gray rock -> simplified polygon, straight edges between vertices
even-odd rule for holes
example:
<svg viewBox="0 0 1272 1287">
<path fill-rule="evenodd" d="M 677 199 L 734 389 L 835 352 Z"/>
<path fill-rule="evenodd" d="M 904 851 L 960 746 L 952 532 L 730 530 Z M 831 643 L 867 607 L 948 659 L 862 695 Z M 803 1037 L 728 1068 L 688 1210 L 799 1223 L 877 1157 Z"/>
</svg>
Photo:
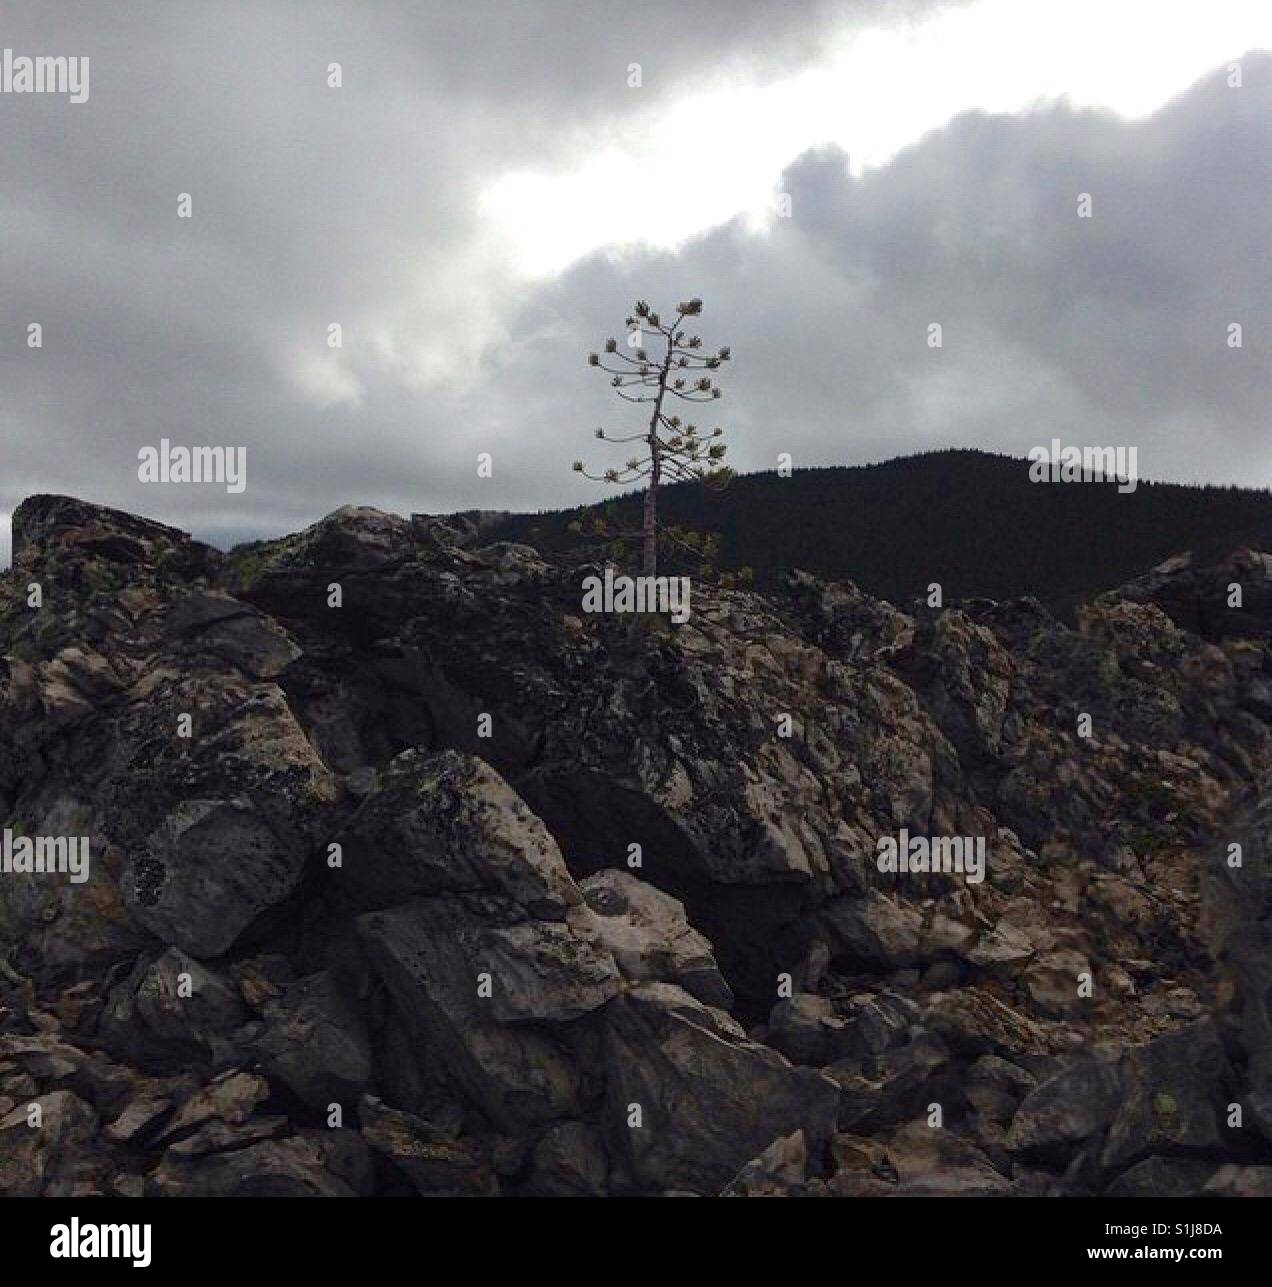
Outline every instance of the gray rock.
<svg viewBox="0 0 1272 1287">
<path fill-rule="evenodd" d="M 157 1143 L 175 1141 L 213 1119 L 235 1126 L 244 1124 L 269 1094 L 269 1087 L 264 1078 L 251 1073 L 236 1072 L 218 1077 L 189 1096 L 156 1138 Z"/>
<path fill-rule="evenodd" d="M 864 897 L 838 900 L 828 905 L 825 915 L 837 952 L 862 967 L 890 971 L 912 966 L 918 961 L 922 919 L 920 913 L 872 889 Z"/>
<path fill-rule="evenodd" d="M 778 1053 L 752 1042 L 724 1012 L 704 1006 L 682 989 L 666 984 L 644 984 L 612 1002 L 605 1012 L 606 1106 L 607 1132 L 639 1182 L 655 1190 L 677 1189 L 707 1194 L 718 1193 L 744 1165 L 780 1137 L 802 1128 L 813 1149 L 821 1148 L 833 1133 L 838 1096 L 834 1082 L 811 1070 L 793 1068 Z M 640 1126 L 629 1125 L 634 1105 L 640 1109 Z"/>
<path fill-rule="evenodd" d="M 94 1145 L 99 1119 L 89 1105 L 68 1090 L 58 1090 L 18 1105 L 0 1120 L 0 1197 L 73 1196 L 82 1184 L 91 1186 L 105 1169 L 106 1161 Z M 40 1113 L 39 1125 L 31 1125 L 33 1106 Z"/>
<path fill-rule="evenodd" d="M 121 1057 L 145 1066 L 165 1065 L 177 1060 L 215 1066 L 233 1061 L 238 1051 L 232 1036 L 249 1017 L 237 990 L 223 975 L 176 947 L 170 947 L 151 963 L 138 965 L 129 977 L 112 989 L 99 1020 L 98 1036 L 104 1047 Z"/>
<path fill-rule="evenodd" d="M 359 1107 L 362 1135 L 371 1148 L 389 1160 L 409 1178 L 418 1192 L 424 1195 L 498 1196 L 499 1190 L 489 1150 L 481 1141 L 458 1137 L 410 1113 L 389 1107 L 374 1097 L 366 1096 Z"/>
<path fill-rule="evenodd" d="M 390 906 L 422 894 L 480 892 L 499 893 L 522 905 L 530 914 L 558 919 L 583 900 L 556 843 L 541 820 L 492 768 L 476 757 L 450 751 L 434 757 L 407 750 L 388 765 L 342 835 L 343 865 L 336 874 L 339 887 L 362 909 Z"/>
<path fill-rule="evenodd" d="M 808 1163 L 807 1143 L 802 1131 L 797 1131 L 787 1136 L 776 1139 L 760 1155 L 744 1166 L 724 1190 L 722 1196 L 731 1197 L 769 1197 L 786 1196 L 799 1189 L 805 1182 Z"/>
<path fill-rule="evenodd" d="M 1120 1170 L 1146 1156 L 1157 1153 L 1221 1153 L 1235 1142 L 1226 1123 L 1226 1108 L 1235 1081 L 1213 1023 L 1207 1021 L 1128 1051 L 1123 1065 L 1125 1094 L 1112 1122 L 1100 1162 L 1107 1170 Z"/>
<path fill-rule="evenodd" d="M 879 1055 L 892 1047 L 904 1044 L 908 1028 L 918 1020 L 918 1008 L 906 998 L 885 992 L 878 994 L 863 993 L 833 1000 L 810 993 L 801 993 L 779 1000 L 771 1011 L 766 1028 L 766 1041 L 796 1063 L 816 1067 L 823 1067 L 841 1060 L 860 1060 Z"/>
<path fill-rule="evenodd" d="M 362 1017 L 327 971 L 293 982 L 281 999 L 264 1004 L 265 1028 L 251 1045 L 267 1075 L 285 1084 L 310 1107 L 325 1112 L 332 1104 L 353 1102 L 367 1089 L 372 1077 L 371 1047 Z"/>
<path fill-rule="evenodd" d="M 247 799 L 235 798 L 226 800 L 192 800 L 179 804 L 149 838 L 146 852 L 129 861 L 123 876 L 124 899 L 132 916 L 163 941 L 201 958 L 217 957 L 228 951 L 262 914 L 294 893 L 304 864 L 304 853 L 294 841 L 285 841 Z"/>
<path fill-rule="evenodd" d="M 1006 1144 L 1011 1152 L 1031 1161 L 1063 1160 L 1072 1147 L 1102 1132 L 1121 1105 L 1126 1088 L 1118 1058 L 1108 1052 L 1099 1051 L 1077 1058 L 1070 1066 L 1043 1082 L 1025 1097 L 1012 1119 Z"/>
<path fill-rule="evenodd" d="M 205 1122 L 195 1130 L 170 1144 L 167 1150 L 169 1157 L 192 1158 L 244 1148 L 261 1140 L 284 1135 L 288 1120 L 282 1116 L 251 1117 L 248 1121 L 236 1123 L 213 1118 Z"/>
<path fill-rule="evenodd" d="M 577 1064 L 544 1021 L 566 1023 L 600 1007 L 620 989 L 620 978 L 612 959 L 589 934 L 590 912 L 577 907 L 574 922 L 530 920 L 510 899 L 468 895 L 418 899 L 401 907 L 363 915 L 357 923 L 372 964 L 392 995 L 395 1007 L 416 1037 L 421 1061 L 437 1061 L 495 1123 L 512 1132 L 577 1113 L 580 1073 Z"/>
<path fill-rule="evenodd" d="M 185 1159 L 168 1151 L 160 1164 L 147 1178 L 146 1195 L 166 1197 L 352 1197 L 370 1193 L 373 1181 L 367 1147 L 356 1132 L 345 1129 L 301 1132 L 281 1140 L 266 1140 L 226 1153 Z"/>
<path fill-rule="evenodd" d="M 1202 1159 L 1174 1158 L 1154 1156 L 1143 1159 L 1112 1180 L 1103 1191 L 1108 1197 L 1188 1197 L 1200 1195 L 1216 1171 L 1216 1162 Z"/>
<path fill-rule="evenodd" d="M 172 1107 L 172 1100 L 168 1097 L 144 1095 L 130 1101 L 116 1119 L 102 1132 L 105 1138 L 114 1143 L 126 1144 L 147 1133 L 160 1122 Z"/>
<path fill-rule="evenodd" d="M 595 924 L 601 945 L 611 953 L 624 978 L 633 982 L 660 981 L 679 985 L 706 1004 L 730 1010 L 734 997 L 717 964 L 709 940 L 689 925 L 682 902 L 621 869 L 610 868 L 586 878 L 579 886 L 596 919 Z"/>
<path fill-rule="evenodd" d="M 531 1172 L 526 1186 L 529 1193 L 539 1196 L 562 1197 L 603 1197 L 607 1191 L 609 1162 L 600 1131 L 585 1122 L 572 1121 L 557 1123 L 548 1128 L 533 1148 Z"/>
</svg>

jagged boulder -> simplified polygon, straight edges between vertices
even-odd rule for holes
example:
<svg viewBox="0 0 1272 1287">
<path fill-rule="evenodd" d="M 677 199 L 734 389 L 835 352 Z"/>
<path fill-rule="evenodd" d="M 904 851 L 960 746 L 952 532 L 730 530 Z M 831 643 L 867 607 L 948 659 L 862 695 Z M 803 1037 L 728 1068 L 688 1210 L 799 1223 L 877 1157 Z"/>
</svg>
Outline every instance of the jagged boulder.
<svg viewBox="0 0 1272 1287">
<path fill-rule="evenodd" d="M 264 1027 L 250 1045 L 268 1076 L 286 1086 L 307 1105 L 324 1113 L 333 1105 L 356 1101 L 371 1083 L 373 1072 L 370 1040 L 358 1008 L 328 971 L 324 971 L 294 981 L 278 1000 L 268 1001 L 263 1005 Z"/>
<path fill-rule="evenodd" d="M 1063 1158 L 1074 1145 L 1080 1144 L 1102 1132 L 1117 1111 L 1126 1093 L 1126 1084 L 1118 1052 L 1099 1050 L 1075 1060 L 1065 1069 L 1045 1080 L 1026 1096 L 1013 1117 L 1007 1139 L 1007 1148 L 1026 1159 L 1043 1161 Z"/>
<path fill-rule="evenodd" d="M 292 895 L 299 883 L 307 855 L 292 837 L 281 836 L 249 798 L 238 796 L 227 799 L 181 800 L 147 839 L 146 850 L 127 862 L 123 875 L 125 903 L 134 919 L 161 939 L 199 957 L 212 958 L 224 955 L 263 914 Z"/>
<path fill-rule="evenodd" d="M 899 995 L 885 992 L 832 998 L 810 993 L 798 993 L 775 1003 L 764 1030 L 766 1041 L 796 1063 L 819 1068 L 839 1061 L 866 1061 L 904 1043 L 911 1028 L 918 1023 L 919 1011 L 915 1003 Z"/>
<path fill-rule="evenodd" d="M 194 657 L 206 652 L 226 662 L 253 679 L 272 680 L 301 656 L 301 650 L 279 625 L 249 605 L 227 594 L 199 589 L 177 600 L 167 617 L 166 626 L 170 634 L 179 638 Z"/>
<path fill-rule="evenodd" d="M 814 1150 L 824 1146 L 833 1132 L 838 1100 L 835 1084 L 817 1072 L 792 1067 L 778 1053 L 748 1040 L 743 1030 L 722 1011 L 706 1006 L 673 984 L 641 984 L 610 1004 L 605 1013 L 606 1133 L 640 1183 L 660 1189 L 717 1194 L 748 1161 L 779 1137 L 801 1128 Z"/>
<path fill-rule="evenodd" d="M 391 907 L 418 895 L 491 892 L 509 897 L 534 915 L 558 919 L 583 901 L 556 843 L 542 821 L 491 767 L 479 759 L 452 750 L 433 757 L 411 749 L 392 759 L 341 835 L 343 865 L 337 870 L 337 885 L 359 908 Z"/>
<path fill-rule="evenodd" d="M 914 965 L 918 960 L 922 923 L 922 914 L 898 900 L 873 889 L 862 897 L 840 899 L 828 904 L 825 913 L 834 951 L 860 967 L 891 971 Z"/>
<path fill-rule="evenodd" d="M 358 925 L 372 964 L 392 997 L 396 1013 L 418 1040 L 418 1059 L 437 1061 L 493 1122 L 512 1132 L 579 1112 L 583 1070 L 569 1048 L 569 1034 L 557 1029 L 605 1004 L 620 989 L 620 978 L 611 956 L 599 945 L 586 908 L 577 908 L 566 921 L 533 920 L 513 901 L 490 895 L 440 895 L 360 917 Z"/>
<path fill-rule="evenodd" d="M 144 1066 L 162 1066 L 179 1060 L 219 1067 L 242 1055 L 233 1038 L 249 1017 L 238 992 L 229 979 L 176 947 L 167 949 L 154 962 L 142 962 L 111 991 L 98 1022 L 97 1035 L 104 1047 L 122 1058 Z"/>
<path fill-rule="evenodd" d="M 787 1196 L 800 1191 L 805 1184 L 808 1161 L 807 1143 L 802 1131 L 797 1131 L 788 1136 L 777 1139 L 757 1157 L 743 1167 L 722 1193 L 727 1197 L 762 1197 Z"/>
<path fill-rule="evenodd" d="M 1203 1022 L 1128 1051 L 1123 1064 L 1123 1093 L 1113 1117 L 1100 1161 L 1107 1170 L 1118 1171 L 1150 1154 L 1222 1154 L 1226 1147 L 1239 1142 L 1239 1132 L 1232 1132 L 1225 1122 L 1236 1082 L 1213 1022 Z"/>
<path fill-rule="evenodd" d="M 1108 593 L 1104 599 L 1156 604 L 1179 626 L 1209 640 L 1233 636 L 1266 636 L 1272 626 L 1272 555 L 1242 547 L 1217 564 L 1198 566 L 1188 552 L 1166 560 L 1142 576 Z M 1233 604 L 1232 586 L 1241 586 L 1242 598 L 1240 606 Z"/>
</svg>

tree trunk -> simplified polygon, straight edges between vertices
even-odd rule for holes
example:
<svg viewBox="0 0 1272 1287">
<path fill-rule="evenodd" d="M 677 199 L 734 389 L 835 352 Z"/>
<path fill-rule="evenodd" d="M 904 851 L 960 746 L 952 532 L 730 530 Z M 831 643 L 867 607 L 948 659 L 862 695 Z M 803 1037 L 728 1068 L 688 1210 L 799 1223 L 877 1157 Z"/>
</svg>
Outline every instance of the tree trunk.
<svg viewBox="0 0 1272 1287">
<path fill-rule="evenodd" d="M 657 572 L 657 495 L 660 479 L 661 465 L 658 432 L 662 405 L 666 390 L 673 353 L 675 327 L 666 335 L 667 351 L 660 370 L 658 391 L 650 423 L 649 438 L 651 465 L 649 481 L 644 500 L 642 528 L 642 573 L 647 576 L 655 576 Z"/>
<path fill-rule="evenodd" d="M 651 473 L 644 500 L 642 528 L 642 573 L 647 576 L 655 576 L 657 567 L 657 493 L 659 474 L 659 465 L 656 444 L 653 448 L 654 457 Z"/>
</svg>

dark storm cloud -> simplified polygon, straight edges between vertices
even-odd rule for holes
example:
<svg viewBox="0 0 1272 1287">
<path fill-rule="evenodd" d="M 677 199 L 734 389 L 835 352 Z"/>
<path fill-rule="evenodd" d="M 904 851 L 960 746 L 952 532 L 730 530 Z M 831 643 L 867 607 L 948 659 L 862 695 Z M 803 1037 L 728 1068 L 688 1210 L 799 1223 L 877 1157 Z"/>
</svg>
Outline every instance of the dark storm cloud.
<svg viewBox="0 0 1272 1287">
<path fill-rule="evenodd" d="M 554 283 L 522 285 L 474 228 L 480 192 L 508 169 L 561 167 L 633 105 L 623 80 L 629 61 L 644 65 L 641 112 L 722 74 L 752 85 L 806 66 L 832 31 L 867 14 L 902 19 L 934 5 L 783 3 L 595 5 L 575 4 L 176 4 L 4 6 L 3 45 L 92 57 L 91 101 L 79 107 L 37 96 L 0 99 L 0 446 L 0 514 L 32 491 L 67 491 L 150 514 L 222 541 L 293 528 L 348 500 L 404 510 L 537 507 L 590 497 L 569 474 L 569 460 L 591 452 L 590 430 L 618 410 L 581 356 L 618 325 L 634 296 L 707 298 L 704 334 L 738 354 L 721 414 L 737 430 L 737 465 L 767 468 L 781 449 L 805 463 L 862 460 L 960 441 L 1020 451 L 1056 435 L 1141 445 L 1141 469 L 1154 476 L 1210 476 L 1247 478 L 1266 399 L 1267 261 L 1258 226 L 1268 198 L 1268 63 L 1249 59 L 1242 91 L 1207 84 L 1139 126 L 1058 109 L 1016 118 L 963 117 L 866 178 L 850 179 L 836 155 L 805 157 L 785 177 L 794 215 L 761 235 L 730 224 L 670 255 L 588 260 Z M 160 441 L 248 446 L 248 490 L 140 485 L 136 450 Z M 1246 322 L 1246 350 L 1224 350 L 1222 325 Z M 334 355 L 324 341 L 330 321 L 345 326 L 345 348 Z M 1075 219 L 1076 192 L 1093 192 L 1095 219 Z M 477 479 L 476 452 L 494 452 L 495 478 Z M 945 325 L 944 350 L 925 347 L 927 322 Z M 27 322 L 44 325 L 44 349 L 26 349 Z M 179 192 L 192 193 L 194 219 L 176 219 Z M 343 65 L 345 88 L 326 88 L 330 61 Z"/>
</svg>

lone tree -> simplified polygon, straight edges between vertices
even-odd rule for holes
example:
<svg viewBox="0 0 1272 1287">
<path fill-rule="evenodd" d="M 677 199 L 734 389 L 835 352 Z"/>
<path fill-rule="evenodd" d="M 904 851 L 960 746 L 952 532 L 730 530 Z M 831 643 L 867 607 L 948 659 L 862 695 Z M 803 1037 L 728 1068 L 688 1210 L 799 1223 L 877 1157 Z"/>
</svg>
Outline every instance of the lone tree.
<svg viewBox="0 0 1272 1287">
<path fill-rule="evenodd" d="M 629 458 L 621 468 L 608 468 L 597 475 L 589 472 L 582 461 L 574 461 L 573 469 L 594 480 L 623 485 L 647 478 L 640 535 L 643 574 L 653 576 L 657 572 L 659 532 L 676 538 L 675 531 L 658 523 L 658 489 L 664 481 L 700 481 L 718 489 L 726 485 L 733 472 L 722 463 L 728 448 L 718 441 L 725 431 L 717 426 L 706 435 L 670 411 L 669 397 L 686 403 L 709 402 L 721 397 L 721 390 L 708 373 L 731 359 L 727 345 L 710 355 L 703 350 L 701 338 L 682 329 L 685 320 L 702 314 L 702 300 L 695 298 L 677 305 L 675 319 L 666 325 L 644 300 L 636 302 L 633 316 L 626 317 L 630 354 L 622 352 L 616 338 L 605 340 L 604 355 L 589 353 L 588 364 L 611 374 L 611 387 L 627 402 L 653 404 L 646 431 L 626 436 L 612 436 L 600 427 L 594 433 L 599 440 L 614 443 L 644 442 L 644 454 Z"/>
</svg>

